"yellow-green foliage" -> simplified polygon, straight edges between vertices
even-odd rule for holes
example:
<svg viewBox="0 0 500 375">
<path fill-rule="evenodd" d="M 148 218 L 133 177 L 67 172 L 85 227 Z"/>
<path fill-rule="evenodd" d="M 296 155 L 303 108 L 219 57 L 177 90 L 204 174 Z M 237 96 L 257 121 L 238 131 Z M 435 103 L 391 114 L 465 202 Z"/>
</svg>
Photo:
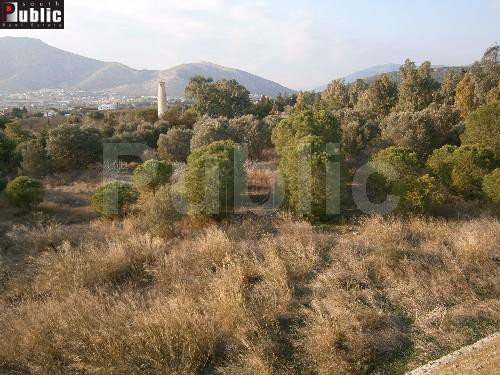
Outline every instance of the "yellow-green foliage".
<svg viewBox="0 0 500 375">
<path fill-rule="evenodd" d="M 300 110 L 296 110 L 290 117 L 281 121 L 273 130 L 272 139 L 280 156 L 279 169 L 285 185 L 285 205 L 296 214 L 311 218 L 325 218 L 336 213 L 339 201 L 345 188 L 342 176 L 341 163 L 343 159 L 340 153 L 340 144 L 341 132 L 339 124 L 335 117 L 327 111 L 305 108 Z"/>
<path fill-rule="evenodd" d="M 492 103 L 478 108 L 467 116 L 465 130 L 461 137 L 462 143 L 465 144 L 478 144 L 485 147 L 490 147 L 498 153 L 500 153 L 500 101 L 496 101 Z"/>
<path fill-rule="evenodd" d="M 92 206 L 97 212 L 106 217 L 122 216 L 132 204 L 136 202 L 139 196 L 138 191 L 130 183 L 118 180 L 114 180 L 100 186 L 96 191 L 92 197 Z"/>
<path fill-rule="evenodd" d="M 39 205 L 42 202 L 44 193 L 42 184 L 40 181 L 24 176 L 19 176 L 8 183 L 2 194 L 6 201 L 13 206 L 24 209 L 32 209 Z"/>
<path fill-rule="evenodd" d="M 500 204 L 500 168 L 497 168 L 491 173 L 485 176 L 483 180 L 483 191 L 490 200 L 495 203 Z"/>
<path fill-rule="evenodd" d="M 135 187 L 141 192 L 151 192 L 155 193 L 158 188 L 163 185 L 168 183 L 173 172 L 173 168 L 171 164 L 163 161 L 151 160 L 147 160 L 147 161 L 135 168 L 133 172 L 132 179 Z"/>
<path fill-rule="evenodd" d="M 182 177 L 182 183 L 185 196 L 189 206 L 189 213 L 194 216 L 223 216 L 233 211 L 238 205 L 240 195 L 243 190 L 245 177 L 244 162 L 241 149 L 233 141 L 220 141 L 195 149 L 188 158 L 187 165 Z"/>
</svg>

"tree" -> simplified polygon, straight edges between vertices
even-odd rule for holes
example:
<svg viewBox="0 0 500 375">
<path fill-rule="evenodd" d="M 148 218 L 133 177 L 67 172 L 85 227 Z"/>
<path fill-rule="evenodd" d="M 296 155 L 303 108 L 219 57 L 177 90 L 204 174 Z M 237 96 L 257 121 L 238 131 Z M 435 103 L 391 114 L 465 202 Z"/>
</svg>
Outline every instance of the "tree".
<svg viewBox="0 0 500 375">
<path fill-rule="evenodd" d="M 368 86 L 364 80 L 362 79 L 358 79 L 352 83 L 348 86 L 348 89 L 349 107 L 354 108 L 357 104 L 360 97 L 368 88 Z"/>
<path fill-rule="evenodd" d="M 493 202 L 500 205 L 500 168 L 496 168 L 494 171 L 484 177 L 482 186 L 484 194 Z"/>
<path fill-rule="evenodd" d="M 455 101 L 455 106 L 457 107 L 464 118 L 468 116 L 472 112 L 476 106 L 475 89 L 475 82 L 472 74 L 469 72 L 464 75 L 464 76 L 457 86 L 456 90 Z"/>
<path fill-rule="evenodd" d="M 233 140 L 240 143 L 244 143 L 247 147 L 248 154 L 249 158 L 255 160 L 259 159 L 265 149 L 272 147 L 271 136 L 271 127 L 269 126 L 263 121 L 251 115 L 246 115 L 241 117 L 232 119 L 229 121 L 229 125 L 232 131 L 233 136 Z"/>
<path fill-rule="evenodd" d="M 434 149 L 438 148 L 447 143 L 456 141 L 459 124 L 459 114 L 450 106 L 430 106 L 423 110 L 418 112 L 394 112 L 388 115 L 381 123 L 381 135 L 383 139 L 394 145 L 401 147 L 407 147 L 416 151 L 420 157 L 425 157 L 431 153 Z"/>
<path fill-rule="evenodd" d="M 399 90 L 399 98 L 397 108 L 400 111 L 419 111 L 427 107 L 433 100 L 434 92 L 438 89 L 439 85 L 432 77 L 431 70 L 431 63 L 427 61 L 425 62 L 417 69 L 415 63 L 407 59 L 400 69 L 401 79 Z"/>
<path fill-rule="evenodd" d="M 150 107 L 152 108 L 145 108 L 137 109 L 135 113 L 138 119 L 145 122 L 151 123 L 155 123 L 158 119 L 158 112 L 156 108 Z"/>
<path fill-rule="evenodd" d="M 16 143 L 6 136 L 3 130 L 0 130 L 0 175 L 2 172 L 6 173 L 11 170 L 15 167 L 14 158 L 14 152 L 16 148 Z"/>
<path fill-rule="evenodd" d="M 18 146 L 21 157 L 20 169 L 22 173 L 28 176 L 39 178 L 45 176 L 51 172 L 53 168 L 52 161 L 47 153 L 46 144 L 47 139 L 42 134 L 37 137 Z"/>
<path fill-rule="evenodd" d="M 439 92 L 439 99 L 440 103 L 447 105 L 455 105 L 455 100 L 457 88 L 458 85 L 463 78 L 465 73 L 462 71 L 451 70 L 450 68 L 447 72 L 441 85 Z"/>
<path fill-rule="evenodd" d="M 73 168 L 78 169 L 89 165 L 98 161 L 101 156 L 102 150 L 102 141 L 100 133 L 97 129 L 87 128 L 81 128 L 77 125 L 62 125 L 57 128 L 50 130 L 48 134 L 47 147 L 47 153 L 53 159 L 56 166 L 62 169 L 68 170 Z"/>
<path fill-rule="evenodd" d="M 173 172 L 173 166 L 163 161 L 152 160 L 148 160 L 134 169 L 132 176 L 133 183 L 137 190 L 141 192 L 152 192 L 154 196 L 156 191 L 160 186 L 168 183 Z"/>
<path fill-rule="evenodd" d="M 466 121 L 465 130 L 461 137 L 462 144 L 478 144 L 482 146 L 490 147 L 496 151 L 500 156 L 500 101 L 497 101 L 490 104 L 480 107 L 468 115 Z"/>
<path fill-rule="evenodd" d="M 272 139 L 280 156 L 279 171 L 285 182 L 285 206 L 292 210 L 295 214 L 312 219 L 326 218 L 335 212 L 329 208 L 335 208 L 335 204 L 344 197 L 344 185 L 343 174 L 340 172 L 340 180 L 331 180 L 337 176 L 333 169 L 337 166 L 340 170 L 343 159 L 338 146 L 341 140 L 341 131 L 338 121 L 331 112 L 308 108 L 293 112 L 291 116 L 281 121 L 273 130 Z"/>
<path fill-rule="evenodd" d="M 482 184 L 484 176 L 491 172 L 500 165 L 498 157 L 491 148 L 486 148 L 474 145 L 464 145 L 460 147 L 451 147 L 447 146 L 443 149 L 436 150 L 428 160 L 427 165 L 432 172 L 440 178 L 443 183 L 447 185 L 456 193 L 467 199 L 481 198 L 482 194 Z"/>
<path fill-rule="evenodd" d="M 439 180 L 427 174 L 421 176 L 415 177 L 412 176 L 404 178 L 398 183 L 394 193 L 400 197 L 400 201 L 398 205 L 397 210 L 404 213 L 427 214 L 431 213 L 445 202 L 446 198 L 446 193 Z"/>
<path fill-rule="evenodd" d="M 211 118 L 207 116 L 203 116 L 193 127 L 194 133 L 191 142 L 191 150 L 195 150 L 197 148 L 208 145 L 214 142 L 224 140 L 229 140 L 234 138 L 234 134 L 232 129 L 229 125 L 229 122 L 227 118 Z"/>
<path fill-rule="evenodd" d="M 92 206 L 99 214 L 109 218 L 122 216 L 129 208 L 133 204 L 137 201 L 139 194 L 137 190 L 130 183 L 118 180 L 114 180 L 103 184 L 99 187 L 93 195 L 91 200 Z"/>
<path fill-rule="evenodd" d="M 348 88 L 345 84 L 344 80 L 340 79 L 336 79 L 330 83 L 321 95 L 321 102 L 325 109 L 332 110 L 337 110 L 348 106 L 349 102 Z"/>
<path fill-rule="evenodd" d="M 189 206 L 189 214 L 193 216 L 205 216 L 222 217 L 233 211 L 239 205 L 239 198 L 244 186 L 245 175 L 243 155 L 239 147 L 231 140 L 217 142 L 195 149 L 188 158 L 187 166 L 182 176 L 182 183 L 184 194 Z"/>
<path fill-rule="evenodd" d="M 40 181 L 24 176 L 19 176 L 7 184 L 5 189 L 2 194 L 8 203 L 16 207 L 24 209 L 34 209 L 42 202 L 44 193 L 42 185 Z"/>
<path fill-rule="evenodd" d="M 364 114 L 358 111 L 350 109 L 344 109 L 334 112 L 335 115 L 340 121 L 342 132 L 342 149 L 345 154 L 351 157 L 356 155 L 367 147 L 370 141 L 379 135 L 379 129 L 378 125 L 375 121 L 366 119 Z"/>
<path fill-rule="evenodd" d="M 377 118 L 382 118 L 388 114 L 396 103 L 397 97 L 397 87 L 395 83 L 391 81 L 387 74 L 378 75 L 373 83 L 371 83 L 368 89 L 360 93 L 355 109 Z"/>
<path fill-rule="evenodd" d="M 168 122 L 172 126 L 178 127 L 179 126 L 183 126 L 187 128 L 191 128 L 197 120 L 198 115 L 194 109 L 190 108 L 185 108 L 187 107 L 177 105 L 169 109 L 167 112 L 163 114 L 162 119 Z"/>
<path fill-rule="evenodd" d="M 200 76 L 196 76 L 191 78 L 186 88 L 186 97 L 194 102 L 194 107 L 198 113 L 208 115 L 214 117 L 222 116 L 230 118 L 243 115 L 249 111 L 251 106 L 250 95 L 249 91 L 235 80 L 220 80 L 215 82 L 210 78 L 205 78 Z"/>
<path fill-rule="evenodd" d="M 408 176 L 414 176 L 418 175 L 421 165 L 415 151 L 409 148 L 399 147 L 390 147 L 376 153 L 371 159 L 369 164 L 390 182 L 397 182 L 402 178 Z"/>
<path fill-rule="evenodd" d="M 175 128 L 170 130 L 165 134 L 161 134 L 158 141 L 158 152 L 161 159 L 168 161 L 186 162 L 188 156 L 190 152 L 190 143 L 193 136 L 193 131 L 190 129 L 183 129 Z"/>
</svg>

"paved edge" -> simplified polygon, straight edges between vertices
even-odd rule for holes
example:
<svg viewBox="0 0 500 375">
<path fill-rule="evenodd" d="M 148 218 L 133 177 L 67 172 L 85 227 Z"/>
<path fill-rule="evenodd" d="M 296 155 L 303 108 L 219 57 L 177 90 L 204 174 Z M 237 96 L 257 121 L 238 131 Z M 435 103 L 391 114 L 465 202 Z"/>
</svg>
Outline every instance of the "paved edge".
<svg viewBox="0 0 500 375">
<path fill-rule="evenodd" d="M 431 372 L 435 370 L 439 370 L 439 367 L 446 365 L 458 359 L 463 356 L 481 348 L 495 341 L 496 340 L 500 340 L 500 332 L 499 332 L 480 340 L 473 344 L 462 348 L 458 350 L 418 368 L 405 374 L 408 375 L 424 375 L 431 374 Z"/>
</svg>

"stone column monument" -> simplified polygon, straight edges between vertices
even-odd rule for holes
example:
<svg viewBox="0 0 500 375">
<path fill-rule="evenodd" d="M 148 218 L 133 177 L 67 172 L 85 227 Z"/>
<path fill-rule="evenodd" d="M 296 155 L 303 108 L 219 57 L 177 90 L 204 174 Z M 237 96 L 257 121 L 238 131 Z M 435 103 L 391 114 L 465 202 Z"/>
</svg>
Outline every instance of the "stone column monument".
<svg viewBox="0 0 500 375">
<path fill-rule="evenodd" d="M 167 109 L 167 102 L 165 86 L 165 82 L 161 81 L 158 84 L 158 94 L 157 92 L 158 99 L 157 97 L 158 103 L 158 118 L 161 118 L 166 113 Z"/>
</svg>

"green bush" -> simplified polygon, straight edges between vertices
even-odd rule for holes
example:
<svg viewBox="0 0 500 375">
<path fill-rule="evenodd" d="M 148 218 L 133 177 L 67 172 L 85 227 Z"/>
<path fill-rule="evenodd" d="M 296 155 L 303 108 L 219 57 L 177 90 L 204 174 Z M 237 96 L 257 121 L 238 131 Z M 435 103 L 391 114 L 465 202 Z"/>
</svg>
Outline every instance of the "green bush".
<svg viewBox="0 0 500 375">
<path fill-rule="evenodd" d="M 194 150 L 188 158 L 187 166 L 183 174 L 182 183 L 189 210 L 191 216 L 206 216 L 221 217 L 233 211 L 239 204 L 239 198 L 244 186 L 245 173 L 243 156 L 239 147 L 232 141 L 220 141 Z"/>
<path fill-rule="evenodd" d="M 16 143 L 10 139 L 6 136 L 3 130 L 0 130 L 0 173 L 7 172 L 11 170 L 15 167 L 15 163 L 13 163 L 14 158 L 14 152 L 16 148 Z"/>
<path fill-rule="evenodd" d="M 51 172 L 53 168 L 53 163 L 50 157 L 48 156 L 46 148 L 46 139 L 40 137 L 23 143 L 18 147 L 21 158 L 20 169 L 22 174 L 33 177 L 37 177 L 37 178 L 45 176 Z"/>
<path fill-rule="evenodd" d="M 400 200 L 396 211 L 406 213 L 414 213 L 421 214 L 430 213 L 445 202 L 446 196 L 445 190 L 439 180 L 429 175 L 419 175 L 420 169 L 420 164 L 416 152 L 408 148 L 390 147 L 379 152 L 373 156 L 369 163 L 377 172 L 369 181 L 369 191 L 375 192 L 375 197 L 379 200 L 387 194 L 398 196 Z"/>
<path fill-rule="evenodd" d="M 158 121 L 158 113 L 157 109 L 152 107 L 153 108 L 148 108 L 136 109 L 135 113 L 138 119 L 146 122 L 153 123 L 157 121 Z"/>
<path fill-rule="evenodd" d="M 200 147 L 206 146 L 217 141 L 228 140 L 234 140 L 234 135 L 233 131 L 229 125 L 229 121 L 225 118 L 221 117 L 216 119 L 205 116 L 196 122 L 193 128 L 194 132 L 191 142 L 191 150 L 194 150 Z"/>
<path fill-rule="evenodd" d="M 246 115 L 237 118 L 231 119 L 229 125 L 232 130 L 233 138 L 236 142 L 243 143 L 247 146 L 248 154 L 249 158 L 255 160 L 260 158 L 264 150 L 272 146 L 271 137 L 271 127 L 264 121 L 257 118 L 252 115 Z"/>
<path fill-rule="evenodd" d="M 24 209 L 32 209 L 37 207 L 42 202 L 44 193 L 42 185 L 40 181 L 24 176 L 19 176 L 7 184 L 6 188 L 3 192 L 3 195 L 6 201 L 13 206 Z"/>
<path fill-rule="evenodd" d="M 132 177 L 133 182 L 138 191 L 143 192 L 151 192 L 155 193 L 160 186 L 168 183 L 173 172 L 173 166 L 163 161 L 153 160 L 148 160 L 134 169 Z"/>
<path fill-rule="evenodd" d="M 482 184 L 484 194 L 493 202 L 500 205 L 500 168 L 496 168 L 493 172 L 485 176 L 483 180 L 483 186 Z"/>
<path fill-rule="evenodd" d="M 461 137 L 462 143 L 465 144 L 478 144 L 485 147 L 490 147 L 498 153 L 500 153 L 500 101 L 496 101 L 492 103 L 478 108 L 467 116 L 465 130 Z"/>
<path fill-rule="evenodd" d="M 416 152 L 409 148 L 397 147 L 390 147 L 375 154 L 371 159 L 369 163 L 372 167 L 386 178 L 390 182 L 396 182 L 400 179 L 407 176 L 414 176 L 418 174 L 420 168 L 420 164 Z"/>
<path fill-rule="evenodd" d="M 141 223 L 144 225 L 145 229 L 155 236 L 168 237 L 174 234 L 175 222 L 182 218 L 183 207 L 179 205 L 183 202 L 181 196 L 170 185 L 166 185 L 159 188 L 155 196 L 148 200 L 145 204 Z"/>
<path fill-rule="evenodd" d="M 102 156 L 102 141 L 100 133 L 97 129 L 87 128 L 82 128 L 77 125 L 69 125 L 65 124 L 49 131 L 47 143 L 47 153 L 54 161 L 57 167 L 65 170 L 86 168 L 89 164 L 97 162 Z"/>
<path fill-rule="evenodd" d="M 289 117 L 278 124 L 273 130 L 272 139 L 280 156 L 279 170 L 285 184 L 285 198 L 284 205 L 297 215 L 313 219 L 324 219 L 336 213 L 338 200 L 342 200 L 344 189 L 343 173 L 340 174 L 340 180 L 335 180 L 334 167 L 341 168 L 342 156 L 339 151 L 341 134 L 339 123 L 331 113 L 321 110 L 306 108 L 302 110 L 297 110 Z M 330 178 L 328 172 L 332 173 Z"/>
<path fill-rule="evenodd" d="M 161 159 L 168 161 L 186 162 L 188 156 L 190 152 L 190 143 L 193 135 L 193 131 L 189 129 L 174 128 L 169 130 L 166 134 L 161 134 L 158 141 L 158 152 Z"/>
<path fill-rule="evenodd" d="M 397 208 L 399 212 L 409 213 L 424 214 L 431 213 L 445 202 L 446 198 L 446 193 L 443 187 L 437 179 L 427 174 L 426 175 L 415 177 L 404 178 L 396 184 L 395 194 L 399 195 L 401 200 L 400 201 Z"/>
<path fill-rule="evenodd" d="M 123 181 L 113 180 L 98 187 L 91 200 L 92 206 L 97 212 L 106 217 L 122 216 L 127 211 L 129 207 L 137 201 L 139 194 L 132 184 Z"/>
<path fill-rule="evenodd" d="M 482 198 L 482 184 L 484 176 L 488 174 L 499 166 L 499 158 L 492 149 L 474 145 L 465 145 L 460 147 L 454 147 L 446 146 L 435 151 L 427 161 L 427 166 L 442 182 L 456 193 L 467 199 Z"/>
</svg>

